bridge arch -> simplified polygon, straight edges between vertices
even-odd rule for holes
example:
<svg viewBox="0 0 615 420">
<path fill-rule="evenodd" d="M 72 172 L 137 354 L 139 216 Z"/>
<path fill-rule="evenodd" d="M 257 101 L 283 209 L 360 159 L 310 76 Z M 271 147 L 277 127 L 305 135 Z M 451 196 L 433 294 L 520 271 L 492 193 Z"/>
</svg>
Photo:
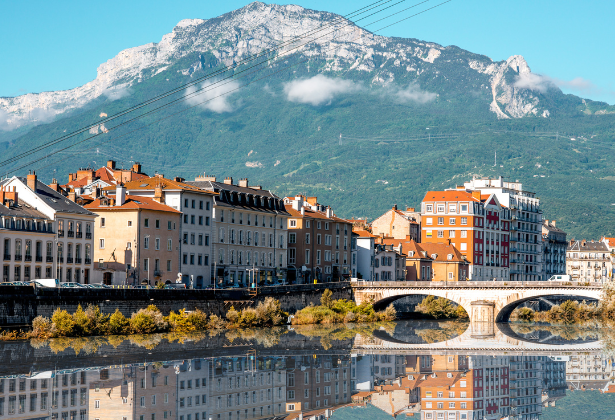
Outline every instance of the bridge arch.
<svg viewBox="0 0 615 420">
<path fill-rule="evenodd" d="M 599 300 L 602 293 L 601 285 L 582 286 L 578 284 L 559 284 L 555 282 L 533 282 L 529 283 L 513 282 L 457 282 L 452 284 L 443 282 L 358 282 L 352 286 L 356 303 L 371 302 L 377 308 L 381 308 L 402 297 L 417 295 L 430 295 L 447 299 L 458 304 L 464 308 L 470 317 L 471 322 L 506 322 L 514 309 L 523 302 L 540 297 L 547 298 L 556 296 L 567 297 L 573 300 Z"/>
<path fill-rule="evenodd" d="M 537 295 L 525 297 L 521 299 L 515 300 L 506 304 L 500 308 L 497 312 L 495 320 L 497 322 L 508 322 L 511 314 L 518 307 L 524 303 L 534 299 L 541 298 L 549 299 L 558 298 L 562 298 L 579 302 L 586 301 L 597 301 L 599 298 L 591 296 L 571 295 L 561 295 L 548 294 L 544 295 Z"/>
</svg>

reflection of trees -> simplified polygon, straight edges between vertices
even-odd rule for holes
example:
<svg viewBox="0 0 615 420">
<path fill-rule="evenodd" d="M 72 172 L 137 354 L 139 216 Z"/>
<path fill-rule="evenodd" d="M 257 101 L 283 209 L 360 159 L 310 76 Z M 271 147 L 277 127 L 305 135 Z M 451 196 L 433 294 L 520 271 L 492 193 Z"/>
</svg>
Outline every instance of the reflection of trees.
<svg viewBox="0 0 615 420">
<path fill-rule="evenodd" d="M 319 338 L 324 349 L 327 350 L 332 347 L 332 341 L 337 341 L 352 340 L 359 334 L 366 337 L 371 337 L 376 330 L 383 330 L 392 335 L 395 330 L 395 323 L 386 321 L 367 324 L 326 324 L 298 325 L 293 327 L 297 333 L 307 337 L 315 338 Z"/>
<path fill-rule="evenodd" d="M 562 325 L 536 325 L 512 323 L 510 325 L 512 330 L 519 335 L 524 335 L 535 334 L 541 332 L 546 332 L 554 336 L 570 341 L 583 340 L 582 341 L 603 339 L 609 335 L 615 337 L 615 331 L 611 328 L 605 328 L 604 323 L 596 320 L 592 320 L 572 325 L 568 324 Z"/>
<path fill-rule="evenodd" d="M 446 322 L 439 322 L 437 328 L 421 329 L 414 330 L 415 332 L 421 339 L 427 343 L 443 342 L 456 337 L 464 333 L 468 326 L 468 322 L 451 321 Z"/>
<path fill-rule="evenodd" d="M 235 329 L 226 331 L 225 335 L 227 339 L 231 343 L 238 339 L 242 340 L 255 342 L 267 348 L 272 347 L 280 343 L 280 337 L 289 331 L 283 327 L 272 327 L 274 328 L 254 329 L 255 328 L 247 329 Z"/>
</svg>

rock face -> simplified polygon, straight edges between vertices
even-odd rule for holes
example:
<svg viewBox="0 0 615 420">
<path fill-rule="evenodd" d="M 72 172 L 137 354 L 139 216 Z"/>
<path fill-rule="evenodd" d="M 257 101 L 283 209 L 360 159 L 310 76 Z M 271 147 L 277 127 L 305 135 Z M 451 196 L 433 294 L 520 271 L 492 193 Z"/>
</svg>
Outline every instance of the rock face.
<svg viewBox="0 0 615 420">
<path fill-rule="evenodd" d="M 277 54 L 287 54 L 297 46 L 302 55 L 323 63 L 318 70 L 322 72 L 353 72 L 366 73 L 372 84 L 384 85 L 404 79 L 416 79 L 427 72 L 445 79 L 455 79 L 454 72 L 471 70 L 486 88 L 491 89 L 492 102 L 484 104 L 500 118 L 519 118 L 530 115 L 549 116 L 549 111 L 541 108 L 539 98 L 532 90 L 514 88 L 514 76 L 531 72 L 523 57 L 516 55 L 503 62 L 494 62 L 487 57 L 473 54 L 455 47 L 443 47 L 437 44 L 410 39 L 390 38 L 376 35 L 360 27 L 370 22 L 358 20 L 355 24 L 338 15 L 307 9 L 294 5 L 280 6 L 254 2 L 243 8 L 209 20 L 195 19 L 182 20 L 170 33 L 163 36 L 161 41 L 127 49 L 98 67 L 96 79 L 82 86 L 66 91 L 32 93 L 12 98 L 0 98 L 0 128 L 14 128 L 22 125 L 41 123 L 72 109 L 78 108 L 103 95 L 113 100 L 126 95 L 130 87 L 169 69 L 178 59 L 194 53 L 212 54 L 220 64 L 229 65 L 241 59 L 306 33 L 313 33 L 308 39 L 289 44 Z M 189 67 L 181 70 L 182 75 L 189 76 L 203 65 L 197 60 Z"/>
</svg>

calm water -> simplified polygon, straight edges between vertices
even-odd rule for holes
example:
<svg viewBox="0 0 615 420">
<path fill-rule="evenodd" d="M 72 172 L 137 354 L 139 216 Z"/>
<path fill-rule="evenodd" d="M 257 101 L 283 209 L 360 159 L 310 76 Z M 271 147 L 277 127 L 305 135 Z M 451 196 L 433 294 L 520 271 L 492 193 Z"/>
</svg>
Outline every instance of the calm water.
<svg viewBox="0 0 615 420">
<path fill-rule="evenodd" d="M 373 325 L 282 328 L 183 335 L 160 335 L 0 343 L 0 419 L 123 420 L 184 420 L 295 419 L 303 412 L 303 418 L 362 419 L 371 420 L 397 418 L 436 420 L 500 419 L 615 419 L 615 361 L 612 356 L 613 330 L 593 326 L 569 327 L 511 324 L 469 328 L 467 323 L 418 321 L 406 321 Z"/>
</svg>

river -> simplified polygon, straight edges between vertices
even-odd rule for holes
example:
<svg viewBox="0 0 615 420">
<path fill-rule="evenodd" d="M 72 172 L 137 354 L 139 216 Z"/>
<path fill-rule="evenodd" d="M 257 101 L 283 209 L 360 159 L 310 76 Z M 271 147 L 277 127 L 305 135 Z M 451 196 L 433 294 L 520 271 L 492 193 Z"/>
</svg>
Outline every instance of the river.
<svg viewBox="0 0 615 420">
<path fill-rule="evenodd" d="M 399 418 L 433 420 L 508 419 L 615 419 L 615 360 L 613 356 L 613 330 L 596 325 L 568 326 L 511 323 L 494 325 L 475 332 L 464 322 L 412 320 L 367 325 L 282 327 L 265 329 L 210 331 L 204 333 L 21 341 L 0 343 L 0 419 L 117 420 L 211 420 L 330 418 L 334 420 Z"/>
</svg>

